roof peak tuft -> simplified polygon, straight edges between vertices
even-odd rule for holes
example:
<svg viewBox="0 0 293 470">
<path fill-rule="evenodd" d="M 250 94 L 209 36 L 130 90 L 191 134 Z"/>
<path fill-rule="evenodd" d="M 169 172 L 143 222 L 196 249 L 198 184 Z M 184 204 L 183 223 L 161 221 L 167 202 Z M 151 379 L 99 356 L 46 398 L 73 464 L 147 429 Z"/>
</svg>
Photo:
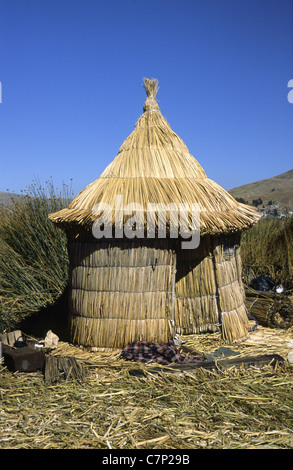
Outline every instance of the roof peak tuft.
<svg viewBox="0 0 293 470">
<path fill-rule="evenodd" d="M 159 80 L 151 78 L 153 79 L 144 78 L 144 86 L 147 96 L 143 109 L 144 112 L 154 110 L 160 110 L 159 106 L 156 99 L 156 95 L 158 91 L 159 87 L 158 86 L 158 81 Z"/>
</svg>

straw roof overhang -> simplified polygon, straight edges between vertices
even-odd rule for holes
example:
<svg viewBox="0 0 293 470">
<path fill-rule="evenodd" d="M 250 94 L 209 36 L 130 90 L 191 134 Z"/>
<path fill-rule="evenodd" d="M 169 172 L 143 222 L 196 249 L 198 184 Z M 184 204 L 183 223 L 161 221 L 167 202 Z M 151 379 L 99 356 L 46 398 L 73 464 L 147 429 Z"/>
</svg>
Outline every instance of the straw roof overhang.
<svg viewBox="0 0 293 470">
<path fill-rule="evenodd" d="M 134 203 L 140 207 L 142 211 L 135 211 L 141 224 L 146 224 L 146 212 L 149 204 L 163 204 L 166 208 L 170 203 L 180 208 L 180 204 L 188 204 L 190 225 L 192 217 L 192 204 L 198 204 L 200 211 L 200 233 L 213 235 L 244 230 L 256 223 L 260 216 L 252 207 L 237 202 L 230 194 L 214 181 L 208 178 L 203 168 L 191 154 L 182 139 L 173 131 L 161 112 L 156 99 L 156 95 L 158 88 L 157 80 L 144 79 L 144 84 L 147 95 L 142 114 L 139 118 L 132 133 L 128 136 L 120 148 L 118 154 L 99 177 L 78 194 L 68 207 L 49 216 L 51 221 L 67 229 L 79 227 L 90 229 L 101 213 L 94 211 L 96 204 L 107 204 L 112 210 L 104 209 L 103 214 L 104 222 L 114 224 L 118 222 L 114 216 L 118 214 L 116 204 L 118 195 L 123 202 L 123 207 Z M 171 212 L 167 224 L 167 230 L 171 229 L 173 224 L 178 224 L 178 215 Z M 131 215 L 121 212 L 119 216 L 119 221 L 124 225 Z"/>
</svg>

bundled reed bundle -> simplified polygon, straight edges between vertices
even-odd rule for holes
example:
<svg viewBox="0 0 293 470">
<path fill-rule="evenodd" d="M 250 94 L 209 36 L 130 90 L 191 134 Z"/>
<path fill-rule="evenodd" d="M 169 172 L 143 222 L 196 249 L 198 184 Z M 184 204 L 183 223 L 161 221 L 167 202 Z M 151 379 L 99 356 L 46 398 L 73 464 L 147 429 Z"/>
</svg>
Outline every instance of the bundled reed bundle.
<svg viewBox="0 0 293 470">
<path fill-rule="evenodd" d="M 287 329 L 293 327 L 293 301 L 292 297 L 287 296 L 273 292 L 259 292 L 247 287 L 245 288 L 246 297 L 246 304 L 249 315 L 253 316 L 261 325 L 272 328 L 283 329 Z"/>
<path fill-rule="evenodd" d="M 70 319 L 72 340 L 80 344 L 102 348 L 121 348 L 135 340 L 166 342 L 173 339 L 175 332 L 189 333 L 221 330 L 225 338 L 230 341 L 244 336 L 249 332 L 240 273 L 239 233 L 254 224 L 260 218 L 253 208 L 239 203 L 216 183 L 207 177 L 202 167 L 189 152 L 185 144 L 173 130 L 162 115 L 156 99 L 158 87 L 156 80 L 145 79 L 144 84 L 147 95 L 142 114 L 138 120 L 133 131 L 121 146 L 117 155 L 97 180 L 90 184 L 71 202 L 67 208 L 50 215 L 50 219 L 56 224 L 64 228 L 67 234 L 70 263 Z M 184 250 L 181 243 L 184 237 L 177 209 L 183 205 L 186 209 L 187 230 L 192 230 L 194 203 L 199 208 L 201 242 L 198 248 Z M 149 203 L 158 209 L 149 217 Z M 93 229 L 97 225 L 100 231 L 98 237 L 93 235 Z M 167 209 L 162 217 L 161 207 Z M 150 224 L 153 230 L 151 237 L 149 232 Z"/>
</svg>

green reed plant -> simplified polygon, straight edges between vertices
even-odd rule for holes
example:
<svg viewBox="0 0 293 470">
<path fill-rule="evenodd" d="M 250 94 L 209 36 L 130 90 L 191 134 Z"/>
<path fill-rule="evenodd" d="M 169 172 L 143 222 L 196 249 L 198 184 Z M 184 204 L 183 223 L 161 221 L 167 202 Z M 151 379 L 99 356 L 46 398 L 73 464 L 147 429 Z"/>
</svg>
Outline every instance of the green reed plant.
<svg viewBox="0 0 293 470">
<path fill-rule="evenodd" d="M 269 274 L 276 282 L 281 284 L 288 289 L 293 289 L 293 216 L 281 219 L 273 217 L 266 218 L 262 218 L 257 224 L 247 231 L 243 233 L 241 241 L 241 252 L 243 267 L 244 278 L 247 283 L 249 266 L 252 266 L 252 270 L 254 274 Z"/>
<path fill-rule="evenodd" d="M 71 185 L 64 184 L 60 191 L 56 190 L 51 178 L 46 183 L 44 188 L 37 179 L 23 193 L 23 198 L 12 200 L 10 204 L 2 209 L 0 215 L 0 331 L 8 330 L 14 327 L 27 316 L 43 307 L 50 305 L 60 297 L 66 287 L 68 279 L 68 258 L 65 233 L 48 219 L 48 214 L 66 207 L 73 196 Z"/>
</svg>

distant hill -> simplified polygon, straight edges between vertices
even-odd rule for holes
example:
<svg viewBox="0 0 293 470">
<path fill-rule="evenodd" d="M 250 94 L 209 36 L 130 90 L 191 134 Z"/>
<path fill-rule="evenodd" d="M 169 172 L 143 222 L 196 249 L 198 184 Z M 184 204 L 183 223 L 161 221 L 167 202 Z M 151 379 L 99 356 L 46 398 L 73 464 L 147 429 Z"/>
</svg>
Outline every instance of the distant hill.
<svg viewBox="0 0 293 470">
<path fill-rule="evenodd" d="M 247 203 L 252 205 L 254 200 L 261 198 L 262 202 L 262 205 L 266 206 L 270 204 L 277 205 L 277 204 L 284 209 L 293 210 L 293 169 L 287 172 L 280 175 L 248 184 L 229 190 L 229 193 L 235 198 L 242 198 Z"/>
<path fill-rule="evenodd" d="M 22 196 L 14 193 L 2 191 L 0 191 L 0 208 L 4 206 L 6 206 L 10 204 L 12 199 L 20 199 L 24 197 Z"/>
</svg>

